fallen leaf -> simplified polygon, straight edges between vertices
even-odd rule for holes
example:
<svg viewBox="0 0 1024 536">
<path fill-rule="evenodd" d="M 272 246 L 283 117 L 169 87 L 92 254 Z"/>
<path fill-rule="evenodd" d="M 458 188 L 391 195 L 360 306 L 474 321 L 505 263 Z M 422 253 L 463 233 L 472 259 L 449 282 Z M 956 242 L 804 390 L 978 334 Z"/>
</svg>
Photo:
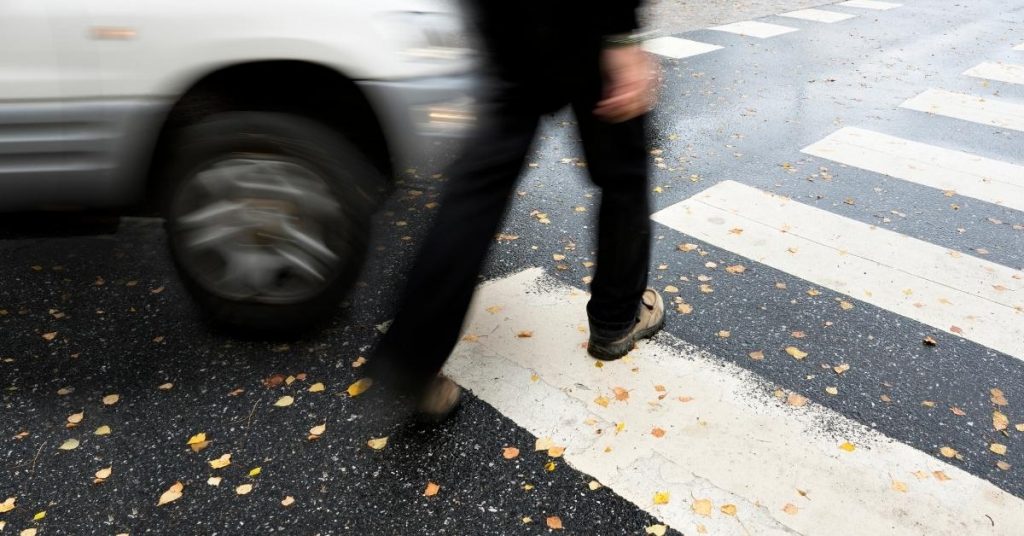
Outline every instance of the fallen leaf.
<svg viewBox="0 0 1024 536">
<path fill-rule="evenodd" d="M 735 235 L 739 235 L 743 233 L 743 229 L 741 228 L 733 228 L 729 230 L 729 233 Z"/>
<path fill-rule="evenodd" d="M 312 393 L 317 393 L 322 392 L 325 390 L 325 386 L 322 382 L 318 382 L 313 384 L 308 388 L 308 391 Z"/>
<path fill-rule="evenodd" d="M 157 505 L 160 506 L 177 500 L 182 497 L 184 485 L 179 481 L 174 483 L 171 487 L 160 496 Z"/>
<path fill-rule="evenodd" d="M 690 243 L 683 244 L 677 245 L 677 249 L 683 252 L 689 252 L 698 249 L 697 245 Z"/>
<path fill-rule="evenodd" d="M 1015 428 L 1017 431 L 1024 432 L 1024 423 L 1019 423 L 1015 425 Z"/>
<path fill-rule="evenodd" d="M 207 481 L 207 484 L 213 486 L 219 486 L 222 480 L 222 477 L 216 476 L 212 476 L 214 477 L 210 477 Z"/>
<path fill-rule="evenodd" d="M 1006 445 L 997 443 L 991 443 L 990 446 L 990 451 L 997 454 L 1001 455 L 1005 455 L 1007 451 Z"/>
<path fill-rule="evenodd" d="M 908 491 L 908 487 L 906 483 L 898 480 L 893 479 L 891 483 L 891 488 L 895 491 L 905 493 Z"/>
<path fill-rule="evenodd" d="M 846 363 L 843 363 L 834 367 L 833 366 L 833 370 L 837 373 L 835 374 L 841 374 L 849 370 L 850 369 L 850 365 Z"/>
<path fill-rule="evenodd" d="M 705 293 L 713 293 L 713 289 L 710 285 L 706 284 L 701 284 L 699 287 L 700 292 Z"/>
<path fill-rule="evenodd" d="M 782 509 L 782 511 L 790 515 L 795 515 L 799 512 L 799 508 L 794 505 L 790 503 L 786 503 Z"/>
<path fill-rule="evenodd" d="M 656 505 L 663 505 L 668 504 L 669 500 L 670 500 L 670 496 L 669 492 L 663 491 L 659 491 L 654 493 L 653 502 Z"/>
<path fill-rule="evenodd" d="M 952 479 L 946 475 L 943 471 L 942 471 L 937 470 L 932 473 L 937 480 L 942 481 L 947 481 Z"/>
<path fill-rule="evenodd" d="M 563 525 L 561 519 L 557 516 L 548 516 L 546 519 L 546 523 L 547 527 L 553 530 L 563 530 Z"/>
<path fill-rule="evenodd" d="M 247 483 L 237 486 L 235 490 L 236 494 L 241 495 L 246 495 L 251 492 L 253 488 L 252 484 Z"/>
<path fill-rule="evenodd" d="M 720 507 L 720 510 L 723 514 L 731 516 L 736 516 L 737 512 L 737 507 L 733 504 L 725 504 Z"/>
<path fill-rule="evenodd" d="M 19 534 L 19 536 L 37 536 L 37 529 L 35 528 L 27 528 L 22 530 Z"/>
<path fill-rule="evenodd" d="M 883 395 L 880 395 L 880 400 L 882 400 L 884 402 L 888 403 L 892 402 L 892 398 L 885 394 L 881 394 Z"/>
<path fill-rule="evenodd" d="M 1003 393 L 1000 389 L 996 388 L 991 388 L 990 393 L 991 397 L 990 398 L 992 403 L 998 406 L 1005 406 L 1009 404 Z"/>
<path fill-rule="evenodd" d="M 424 496 L 429 497 L 435 496 L 439 492 L 440 486 L 433 482 L 428 482 L 425 489 L 423 493 Z"/>
<path fill-rule="evenodd" d="M 360 356 L 357 359 L 352 362 L 352 367 L 354 368 L 358 368 L 364 365 L 367 361 L 366 357 Z"/>
<path fill-rule="evenodd" d="M 735 265 L 731 266 L 725 267 L 725 271 L 732 274 L 741 274 L 745 272 L 746 268 L 742 265 Z"/>
<path fill-rule="evenodd" d="M 844 300 L 842 300 L 841 302 L 840 300 L 840 305 L 841 309 L 845 310 L 849 310 L 854 308 L 853 304 Z"/>
<path fill-rule="evenodd" d="M 667 531 L 667 525 L 657 524 L 645 527 L 645 534 L 649 535 L 658 536 L 664 536 Z"/>
<path fill-rule="evenodd" d="M 42 338 L 47 341 L 52 341 L 57 336 L 58 332 L 50 332 L 42 334 Z"/>
<path fill-rule="evenodd" d="M 278 399 L 273 405 L 276 407 L 288 407 L 294 403 L 294 397 L 286 395 Z"/>
<path fill-rule="evenodd" d="M 520 452 L 518 448 L 514 447 L 505 447 L 502 454 L 505 459 L 510 460 L 515 458 L 519 456 Z"/>
<path fill-rule="evenodd" d="M 593 401 L 597 404 L 603 407 L 608 407 L 609 403 L 609 399 L 603 395 L 598 397 Z"/>
<path fill-rule="evenodd" d="M 542 437 L 536 439 L 535 444 L 535 451 L 545 451 L 555 446 L 553 440 L 549 437 Z"/>
<path fill-rule="evenodd" d="M 1009 421 L 1008 417 L 1004 414 L 997 410 L 993 410 L 992 419 L 994 430 L 999 431 L 1006 430 L 1009 425 Z"/>
<path fill-rule="evenodd" d="M 194 435 L 188 440 L 186 444 L 190 446 L 198 444 L 208 442 L 205 432 L 201 432 Z"/>
<path fill-rule="evenodd" d="M 0 513 L 4 513 L 12 511 L 16 506 L 16 497 L 9 497 L 4 501 L 0 503 Z"/>
<path fill-rule="evenodd" d="M 388 440 L 387 436 L 380 438 L 375 438 L 371 439 L 366 443 L 369 447 L 375 450 L 379 450 L 384 449 L 386 445 Z"/>
<path fill-rule="evenodd" d="M 966 412 L 960 408 L 955 406 L 951 406 L 953 407 L 950 407 L 950 411 L 954 414 L 958 416 L 965 416 Z"/>
<path fill-rule="evenodd" d="M 548 456 L 555 458 L 561 457 L 564 453 L 566 447 L 558 446 L 553 446 L 547 450 Z"/>
<path fill-rule="evenodd" d="M 957 326 L 953 325 L 948 329 L 952 332 L 958 334 L 962 334 L 963 332 L 962 328 L 961 328 Z"/>
<path fill-rule="evenodd" d="M 79 412 L 69 415 L 67 418 L 68 427 L 70 428 L 80 424 L 84 417 L 84 412 Z"/>
<path fill-rule="evenodd" d="M 717 334 L 718 337 L 723 338 L 728 338 L 731 336 L 731 332 L 727 330 L 720 330 Z"/>
<path fill-rule="evenodd" d="M 711 500 L 707 499 L 695 499 L 691 506 L 692 510 L 697 514 L 706 517 L 710 517 L 712 511 L 713 505 Z"/>
<path fill-rule="evenodd" d="M 220 469 L 228 466 L 231 462 L 231 453 L 226 453 L 217 458 L 208 462 L 210 466 L 214 469 Z"/>
<path fill-rule="evenodd" d="M 109 406 L 115 404 L 119 401 L 120 397 L 118 394 L 110 394 L 102 397 L 102 403 Z"/>
<path fill-rule="evenodd" d="M 550 472 L 554 472 L 556 470 L 557 464 L 553 461 L 549 460 L 549 461 L 545 463 L 544 467 L 546 471 Z"/>
<path fill-rule="evenodd" d="M 369 378 L 361 378 L 349 386 L 347 390 L 348 395 L 353 398 L 358 396 L 365 392 L 372 386 L 373 380 Z"/>
<path fill-rule="evenodd" d="M 957 456 L 958 452 L 953 448 L 946 446 L 940 447 L 940 454 L 944 457 L 949 458 L 953 458 Z"/>
<path fill-rule="evenodd" d="M 805 405 L 808 401 L 808 399 L 799 394 L 794 392 L 790 392 L 787 397 L 786 401 L 788 405 L 795 407 L 801 407 Z"/>
<path fill-rule="evenodd" d="M 996 462 L 996 465 L 1000 470 L 1007 471 L 1012 467 L 1012 465 L 1004 461 L 1000 460 Z"/>
<path fill-rule="evenodd" d="M 98 481 L 94 483 L 99 483 L 109 478 L 112 474 L 112 467 L 108 467 L 99 470 L 94 474 L 96 481 Z"/>
<path fill-rule="evenodd" d="M 517 337 L 520 338 L 531 338 L 533 335 L 533 331 L 524 330 L 517 333 Z"/>
<path fill-rule="evenodd" d="M 834 386 L 830 386 L 825 388 L 826 393 L 830 395 L 834 396 L 838 395 L 838 388 Z"/>
<path fill-rule="evenodd" d="M 682 314 L 691 314 L 693 311 L 693 307 L 689 304 L 684 302 L 677 304 L 676 311 Z"/>
<path fill-rule="evenodd" d="M 926 336 L 923 340 L 922 342 L 927 346 L 933 346 L 933 347 L 938 345 L 937 341 L 932 337 L 930 336 Z"/>
<path fill-rule="evenodd" d="M 667 285 L 664 289 L 664 292 L 669 293 L 678 293 L 679 289 L 675 286 L 671 285 Z"/>
<path fill-rule="evenodd" d="M 58 448 L 61 450 L 73 450 L 79 447 L 79 440 L 71 438 L 63 442 Z"/>
<path fill-rule="evenodd" d="M 798 348 L 794 346 L 788 346 L 785 350 L 787 354 L 798 360 L 801 360 L 808 356 L 808 353 L 802 351 Z"/>
<path fill-rule="evenodd" d="M 651 432 L 651 433 L 654 437 L 659 438 L 664 437 L 665 433 L 666 433 L 664 429 L 658 427 L 654 427 Z"/>
<path fill-rule="evenodd" d="M 251 477 L 255 477 L 261 474 L 262 470 L 261 467 L 254 467 L 248 472 L 248 476 Z"/>
<path fill-rule="evenodd" d="M 839 447 L 842 450 L 848 452 L 852 452 L 856 449 L 855 445 L 847 441 L 842 443 Z"/>
<path fill-rule="evenodd" d="M 157 389 L 166 391 L 167 390 L 171 390 L 173 387 L 173 383 L 165 383 L 158 386 Z"/>
<path fill-rule="evenodd" d="M 598 481 L 594 480 L 593 480 L 588 484 L 589 490 L 594 491 L 603 487 Z"/>
<path fill-rule="evenodd" d="M 748 354 L 751 359 L 756 361 L 760 361 L 764 359 L 764 355 L 762 351 L 758 350 L 759 351 L 753 351 Z"/>
<path fill-rule="evenodd" d="M 326 432 L 326 424 L 324 423 L 310 428 L 309 433 L 308 440 L 314 440 L 318 439 Z"/>
<path fill-rule="evenodd" d="M 614 387 L 613 389 L 614 395 L 616 400 L 620 401 L 624 401 L 628 400 L 629 396 L 629 391 L 621 387 Z"/>
<path fill-rule="evenodd" d="M 294 504 L 295 500 L 293 496 L 287 496 L 281 501 L 281 505 L 285 507 L 288 507 Z"/>
</svg>

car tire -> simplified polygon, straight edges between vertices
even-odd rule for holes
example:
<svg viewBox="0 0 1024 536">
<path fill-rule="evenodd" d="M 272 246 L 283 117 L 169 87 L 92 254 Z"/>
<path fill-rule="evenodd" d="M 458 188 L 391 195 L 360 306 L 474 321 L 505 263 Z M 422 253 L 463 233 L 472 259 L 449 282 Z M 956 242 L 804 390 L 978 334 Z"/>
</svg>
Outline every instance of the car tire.
<svg viewBox="0 0 1024 536">
<path fill-rule="evenodd" d="M 223 326 L 269 335 L 295 334 L 330 318 L 358 275 L 365 260 L 375 195 L 383 183 L 380 172 L 336 130 L 306 117 L 272 112 L 222 112 L 175 132 L 170 143 L 163 201 L 170 252 L 185 288 L 212 321 Z"/>
</svg>

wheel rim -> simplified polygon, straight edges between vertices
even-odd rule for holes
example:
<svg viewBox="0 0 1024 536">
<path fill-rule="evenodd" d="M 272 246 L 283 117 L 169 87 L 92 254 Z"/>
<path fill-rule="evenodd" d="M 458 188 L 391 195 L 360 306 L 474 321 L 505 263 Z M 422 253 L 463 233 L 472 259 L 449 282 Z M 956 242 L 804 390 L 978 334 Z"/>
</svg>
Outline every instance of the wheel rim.
<svg viewBox="0 0 1024 536">
<path fill-rule="evenodd" d="M 322 177 L 301 163 L 270 156 L 244 155 L 210 162 L 186 179 L 178 189 L 172 203 L 171 232 L 179 262 L 192 277 L 210 292 L 230 300 L 283 304 L 303 301 L 321 292 L 333 282 L 345 255 L 338 240 L 327 240 L 345 226 L 342 209 Z"/>
</svg>

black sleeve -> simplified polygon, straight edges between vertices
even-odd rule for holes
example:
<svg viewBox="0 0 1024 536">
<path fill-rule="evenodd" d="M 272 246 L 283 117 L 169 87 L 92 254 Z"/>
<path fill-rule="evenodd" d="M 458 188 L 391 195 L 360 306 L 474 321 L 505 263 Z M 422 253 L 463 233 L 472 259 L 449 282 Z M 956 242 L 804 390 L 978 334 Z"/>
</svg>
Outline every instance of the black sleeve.
<svg viewBox="0 0 1024 536">
<path fill-rule="evenodd" d="M 600 29 L 603 35 L 612 35 L 630 33 L 639 27 L 637 12 L 642 0 L 601 0 L 598 4 L 601 10 L 600 15 Z"/>
</svg>

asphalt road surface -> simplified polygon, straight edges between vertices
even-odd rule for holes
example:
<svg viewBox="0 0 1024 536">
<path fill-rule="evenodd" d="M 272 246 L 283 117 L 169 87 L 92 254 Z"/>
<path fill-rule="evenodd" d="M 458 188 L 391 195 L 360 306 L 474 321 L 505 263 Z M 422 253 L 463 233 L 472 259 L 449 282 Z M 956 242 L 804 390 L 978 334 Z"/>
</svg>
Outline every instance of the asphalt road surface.
<svg viewBox="0 0 1024 536">
<path fill-rule="evenodd" d="M 39 534 L 660 534 L 668 534 L 943 535 L 1020 534 L 1024 523 L 1024 83 L 1024 1 L 905 0 L 900 4 L 858 1 L 785 15 L 780 12 L 737 25 L 676 33 L 650 45 L 662 58 L 666 82 L 651 131 L 655 237 L 651 280 L 671 306 L 665 331 L 620 361 L 599 366 L 584 351 L 586 281 L 593 272 L 593 219 L 599 192 L 588 183 L 571 114 L 548 120 L 489 261 L 465 336 L 449 365 L 449 374 L 472 392 L 452 421 L 431 429 L 410 424 L 372 390 L 354 398 L 347 392 L 385 324 L 442 182 L 434 169 L 410 169 L 378 221 L 373 258 L 352 296 L 324 328 L 294 341 L 238 339 L 205 326 L 173 274 L 160 221 L 125 218 L 115 228 L 103 222 L 23 222 L 0 238 L 0 535 L 35 528 Z M 379 450 L 367 442 L 387 437 Z"/>
</svg>

